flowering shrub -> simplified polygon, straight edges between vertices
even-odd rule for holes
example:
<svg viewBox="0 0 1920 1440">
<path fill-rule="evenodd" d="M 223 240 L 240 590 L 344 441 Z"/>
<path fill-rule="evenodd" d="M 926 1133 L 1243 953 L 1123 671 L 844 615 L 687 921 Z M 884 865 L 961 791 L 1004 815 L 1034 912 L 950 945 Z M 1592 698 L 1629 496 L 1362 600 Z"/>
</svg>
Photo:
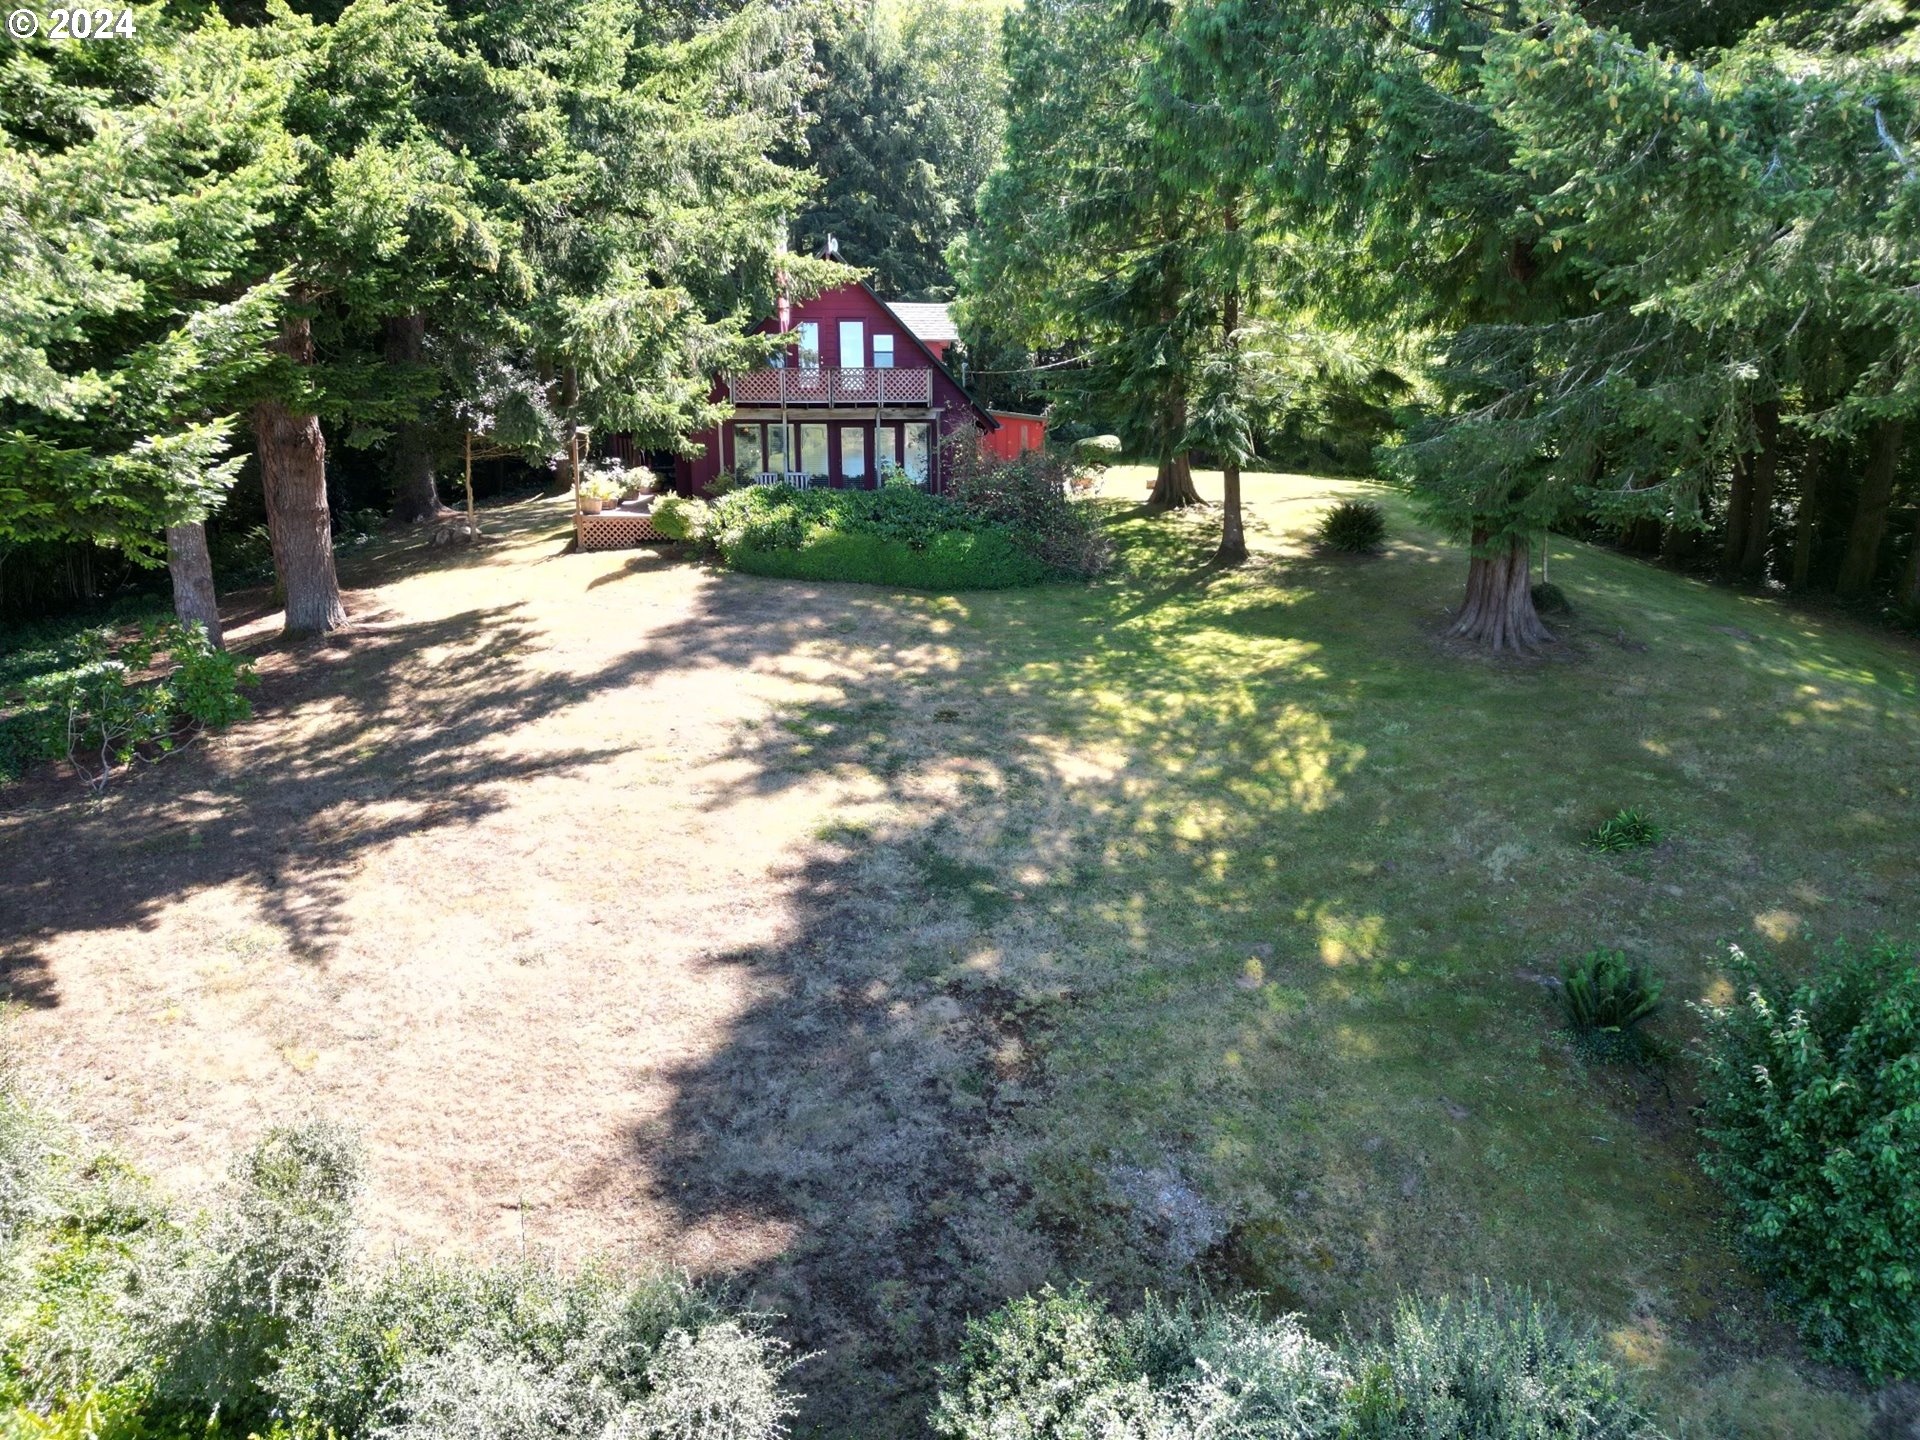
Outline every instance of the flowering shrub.
<svg viewBox="0 0 1920 1440">
<path fill-rule="evenodd" d="M 709 519 L 709 506 L 699 499 L 667 494 L 657 500 L 652 511 L 652 524 L 659 533 L 674 541 L 683 541 L 699 537 L 704 533 Z"/>
</svg>

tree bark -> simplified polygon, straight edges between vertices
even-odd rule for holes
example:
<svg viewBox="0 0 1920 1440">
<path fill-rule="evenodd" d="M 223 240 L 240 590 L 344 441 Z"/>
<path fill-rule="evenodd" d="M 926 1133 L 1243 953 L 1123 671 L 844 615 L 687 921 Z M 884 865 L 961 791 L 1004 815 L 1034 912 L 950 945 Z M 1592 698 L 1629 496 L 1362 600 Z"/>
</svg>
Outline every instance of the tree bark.
<svg viewBox="0 0 1920 1440">
<path fill-rule="evenodd" d="M 437 520 L 443 512 L 435 481 L 434 458 L 427 426 L 416 418 L 396 423 L 386 457 L 394 495 L 392 518 L 398 524 L 418 524 Z M 411 314 L 389 317 L 385 323 L 385 359 L 393 366 L 419 366 L 424 359 L 425 315 Z"/>
<path fill-rule="evenodd" d="M 253 418 L 274 558 L 285 597 L 284 634 L 290 637 L 324 634 L 341 628 L 347 621 L 334 566 L 325 476 L 325 442 L 318 417 L 274 397 L 255 404 Z M 313 363 L 313 348 L 309 320 L 289 314 L 273 346 L 301 367 Z"/>
<path fill-rule="evenodd" d="M 1751 506 L 1752 486 L 1752 467 L 1750 455 L 1743 450 L 1733 455 L 1731 478 L 1723 524 L 1720 569 L 1723 574 L 1730 576 L 1738 573 L 1745 550 Z"/>
<path fill-rule="evenodd" d="M 1814 547 L 1818 532 L 1822 491 L 1832 446 L 1827 437 L 1816 435 L 1809 440 L 1803 457 L 1795 515 L 1795 527 L 1789 583 L 1794 590 L 1805 589 L 1809 581 Z"/>
<path fill-rule="evenodd" d="M 1148 498 L 1148 505 L 1153 508 L 1182 508 L 1203 503 L 1192 480 L 1190 452 L 1182 451 L 1162 459 L 1159 464 L 1153 489 Z"/>
<path fill-rule="evenodd" d="M 1911 548 L 1905 579 L 1900 592 L 1900 602 L 1903 608 L 1920 613 L 1920 511 L 1916 511 Z"/>
<path fill-rule="evenodd" d="M 1859 598 L 1869 592 L 1878 567 L 1879 554 L 1890 511 L 1894 480 L 1904 438 L 1904 421 L 1897 419 L 1876 420 L 1869 432 L 1866 466 L 1836 587 L 1842 598 Z"/>
<path fill-rule="evenodd" d="M 193 522 L 164 528 L 176 617 L 185 625 L 200 624 L 214 648 L 225 648 L 210 558 L 203 523 Z"/>
<path fill-rule="evenodd" d="M 1772 526 L 1772 508 L 1778 470 L 1780 433 L 1780 408 L 1777 400 L 1756 404 L 1752 410 L 1758 447 L 1749 460 L 1749 480 L 1748 513 L 1739 564 L 1739 572 L 1748 579 L 1765 579 Z"/>
<path fill-rule="evenodd" d="M 1538 616 L 1531 594 L 1530 546 L 1522 539 L 1500 549 L 1487 550 L 1487 531 L 1476 529 L 1464 603 L 1447 633 L 1493 651 L 1530 653 L 1556 640 Z"/>
<path fill-rule="evenodd" d="M 1223 524 L 1221 540 L 1214 563 L 1225 566 L 1244 564 L 1249 557 L 1243 526 L 1241 484 L 1241 464 L 1237 455 L 1229 454 L 1223 457 Z M 1240 297 L 1236 280 L 1229 284 L 1223 311 L 1223 327 L 1225 343 L 1230 353 L 1237 349 L 1240 318 Z M 1230 234 L 1238 230 L 1237 215 L 1229 209 L 1224 222 L 1224 229 Z"/>
</svg>

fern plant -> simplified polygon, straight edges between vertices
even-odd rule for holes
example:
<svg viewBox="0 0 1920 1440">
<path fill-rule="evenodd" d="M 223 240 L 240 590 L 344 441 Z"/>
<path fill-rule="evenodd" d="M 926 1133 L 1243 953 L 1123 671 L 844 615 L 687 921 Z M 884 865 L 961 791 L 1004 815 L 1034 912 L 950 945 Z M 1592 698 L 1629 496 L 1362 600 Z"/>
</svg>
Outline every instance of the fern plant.
<svg viewBox="0 0 1920 1440">
<path fill-rule="evenodd" d="M 1386 519 L 1381 507 L 1371 501 L 1350 500 L 1343 501 L 1329 509 L 1321 520 L 1315 535 L 1322 545 L 1333 550 L 1357 554 L 1370 553 L 1378 549 L 1384 540 L 1386 532 Z"/>
<path fill-rule="evenodd" d="M 1563 1004 L 1568 1022 L 1577 1035 L 1625 1036 L 1657 1010 L 1664 984 L 1643 966 L 1630 962 L 1622 952 L 1597 949 L 1567 965 L 1563 971 Z"/>
<path fill-rule="evenodd" d="M 1655 820 L 1645 812 L 1636 808 L 1629 807 L 1621 809 L 1590 832 L 1585 841 L 1586 848 L 1601 853 L 1625 853 L 1653 847 L 1663 838 L 1663 832 Z"/>
</svg>

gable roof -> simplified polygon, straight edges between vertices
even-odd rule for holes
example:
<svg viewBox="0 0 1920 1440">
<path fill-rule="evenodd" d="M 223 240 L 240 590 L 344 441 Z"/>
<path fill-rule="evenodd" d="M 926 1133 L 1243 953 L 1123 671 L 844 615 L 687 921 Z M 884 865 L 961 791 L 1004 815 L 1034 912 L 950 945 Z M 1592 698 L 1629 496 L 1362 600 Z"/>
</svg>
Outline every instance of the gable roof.
<svg viewBox="0 0 1920 1440">
<path fill-rule="evenodd" d="M 890 308 L 915 337 L 926 342 L 950 342 L 958 340 L 959 334 L 948 305 L 943 303 L 903 303 L 893 303 Z"/>
</svg>

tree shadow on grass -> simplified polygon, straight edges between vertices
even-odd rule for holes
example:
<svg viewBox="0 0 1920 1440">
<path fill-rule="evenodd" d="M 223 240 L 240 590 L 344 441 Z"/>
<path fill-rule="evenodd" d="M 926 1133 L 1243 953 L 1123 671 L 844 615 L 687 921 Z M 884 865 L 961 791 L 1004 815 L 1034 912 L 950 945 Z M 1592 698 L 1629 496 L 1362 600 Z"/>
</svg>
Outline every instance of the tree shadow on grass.
<svg viewBox="0 0 1920 1440">
<path fill-rule="evenodd" d="M 37 802 L 0 817 L 0 911 L 8 915 L 9 983 L 50 1000 L 58 994 L 40 953 L 58 934 L 150 926 L 161 911 L 202 890 L 239 882 L 254 886 L 266 916 L 297 954 L 321 960 L 338 934 L 337 920 L 359 858 L 405 835 L 467 825 L 506 804 L 515 782 L 586 767 L 611 752 L 598 747 L 534 753 L 501 752 L 486 741 L 566 709 L 598 686 L 622 684 L 651 662 L 634 654 L 590 677 L 539 671 L 525 663 L 535 634 L 508 605 L 422 622 L 366 622 L 327 641 L 266 652 L 252 721 L 111 784 L 104 800 L 94 801 L 76 784 L 42 783 Z M 12 977 L 23 973 L 42 977 L 27 985 Z"/>
</svg>

